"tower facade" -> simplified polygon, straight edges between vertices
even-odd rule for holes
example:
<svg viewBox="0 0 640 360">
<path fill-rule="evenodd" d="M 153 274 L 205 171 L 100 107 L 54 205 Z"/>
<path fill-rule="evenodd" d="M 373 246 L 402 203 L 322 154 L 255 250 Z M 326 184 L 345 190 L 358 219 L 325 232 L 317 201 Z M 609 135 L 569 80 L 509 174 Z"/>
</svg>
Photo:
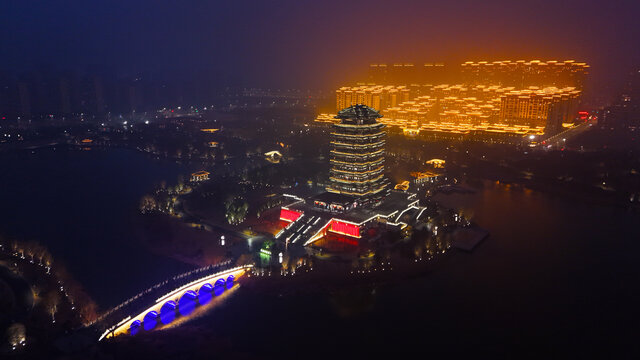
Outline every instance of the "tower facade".
<svg viewBox="0 0 640 360">
<path fill-rule="evenodd" d="M 330 170 L 330 181 L 327 191 L 357 197 L 375 198 L 383 195 L 388 185 L 388 181 L 384 175 L 384 149 L 386 132 L 385 125 L 376 120 L 382 116 L 374 109 L 365 105 L 358 104 L 346 108 L 340 111 L 336 117 L 340 122 L 333 124 L 331 133 Z"/>
</svg>

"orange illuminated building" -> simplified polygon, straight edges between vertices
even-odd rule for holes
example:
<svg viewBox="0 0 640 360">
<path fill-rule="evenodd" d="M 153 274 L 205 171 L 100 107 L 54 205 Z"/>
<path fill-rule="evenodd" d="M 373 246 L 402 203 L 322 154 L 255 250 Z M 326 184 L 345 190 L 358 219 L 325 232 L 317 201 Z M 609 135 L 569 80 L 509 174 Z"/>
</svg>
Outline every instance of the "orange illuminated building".
<svg viewBox="0 0 640 360">
<path fill-rule="evenodd" d="M 523 138 L 533 135 L 555 134 L 561 131 L 576 118 L 584 79 L 588 73 L 589 65 L 571 60 L 563 61 L 519 61 L 467 62 L 460 65 L 456 76 L 445 76 L 444 64 L 425 64 L 421 68 L 408 64 L 371 64 L 369 80 L 376 79 L 385 84 L 363 84 L 351 87 L 342 87 L 336 91 L 336 109 L 339 110 L 353 104 L 363 104 L 378 110 L 383 116 L 379 121 L 387 126 L 400 128 L 406 136 L 416 136 L 421 134 L 442 135 L 461 139 L 467 136 L 481 138 L 507 136 Z M 324 113 L 317 116 L 316 123 L 338 123 L 333 114 Z M 453 80 L 459 83 L 429 83 L 430 79 L 434 81 L 441 79 Z M 392 79 L 396 80 L 396 84 L 390 84 Z M 430 74 L 425 69 L 433 69 Z"/>
</svg>

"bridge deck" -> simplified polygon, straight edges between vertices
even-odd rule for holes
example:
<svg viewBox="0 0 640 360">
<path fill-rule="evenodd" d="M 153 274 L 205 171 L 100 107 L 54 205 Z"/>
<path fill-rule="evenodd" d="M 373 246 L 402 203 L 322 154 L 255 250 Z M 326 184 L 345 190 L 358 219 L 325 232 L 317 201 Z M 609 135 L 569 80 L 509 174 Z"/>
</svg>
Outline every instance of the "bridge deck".
<svg viewBox="0 0 640 360">
<path fill-rule="evenodd" d="M 232 268 L 199 278 L 172 290 L 156 299 L 152 305 L 148 306 L 142 311 L 136 312 L 132 315 L 126 317 L 115 325 L 109 327 L 102 335 L 99 340 L 128 333 L 133 323 L 137 325 L 143 324 L 147 315 L 154 315 L 154 319 L 161 311 L 164 305 L 171 303 L 175 306 L 179 304 L 184 295 L 189 293 L 189 296 L 198 296 L 200 291 L 205 284 L 209 284 L 207 289 L 212 288 L 221 280 L 223 284 L 231 277 L 237 279 L 244 275 L 247 271 L 251 269 L 253 265 L 247 265 L 239 267 Z"/>
</svg>

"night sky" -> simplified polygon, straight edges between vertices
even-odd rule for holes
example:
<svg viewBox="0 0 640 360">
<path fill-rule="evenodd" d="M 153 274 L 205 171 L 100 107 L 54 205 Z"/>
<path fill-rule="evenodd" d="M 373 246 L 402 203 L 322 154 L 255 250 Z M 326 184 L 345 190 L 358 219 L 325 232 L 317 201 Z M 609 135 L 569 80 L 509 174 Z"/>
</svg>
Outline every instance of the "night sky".
<svg viewBox="0 0 640 360">
<path fill-rule="evenodd" d="M 423 1 L 267 0 L 257 1 L 67 0 L 55 1 L 3 0 L 0 4 L 0 72 L 7 74 L 43 69 L 58 71 L 104 69 L 120 76 L 152 76 L 170 78 L 205 78 L 227 84 L 269 87 L 331 88 L 358 77 L 370 62 L 408 62 L 517 59 L 574 59 L 591 63 L 594 83 L 608 86 L 620 81 L 626 72 L 640 65 L 640 1 L 465 1 Z"/>
</svg>

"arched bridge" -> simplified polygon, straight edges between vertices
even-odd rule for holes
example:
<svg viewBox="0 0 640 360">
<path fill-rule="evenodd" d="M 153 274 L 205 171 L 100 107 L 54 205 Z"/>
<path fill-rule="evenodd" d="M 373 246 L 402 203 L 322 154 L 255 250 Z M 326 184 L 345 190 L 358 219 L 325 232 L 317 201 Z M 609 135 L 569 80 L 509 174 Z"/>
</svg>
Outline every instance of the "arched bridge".
<svg viewBox="0 0 640 360">
<path fill-rule="evenodd" d="M 252 264 L 233 268 L 200 278 L 178 288 L 158 298 L 155 303 L 136 315 L 127 317 L 115 325 L 109 328 L 100 336 L 99 340 L 125 334 L 134 335 L 141 331 L 149 331 L 172 322 L 177 318 L 187 316 L 195 310 L 196 306 L 208 303 L 213 297 L 221 295 L 226 289 L 230 289 L 236 280 L 242 276 L 254 266 Z"/>
</svg>

